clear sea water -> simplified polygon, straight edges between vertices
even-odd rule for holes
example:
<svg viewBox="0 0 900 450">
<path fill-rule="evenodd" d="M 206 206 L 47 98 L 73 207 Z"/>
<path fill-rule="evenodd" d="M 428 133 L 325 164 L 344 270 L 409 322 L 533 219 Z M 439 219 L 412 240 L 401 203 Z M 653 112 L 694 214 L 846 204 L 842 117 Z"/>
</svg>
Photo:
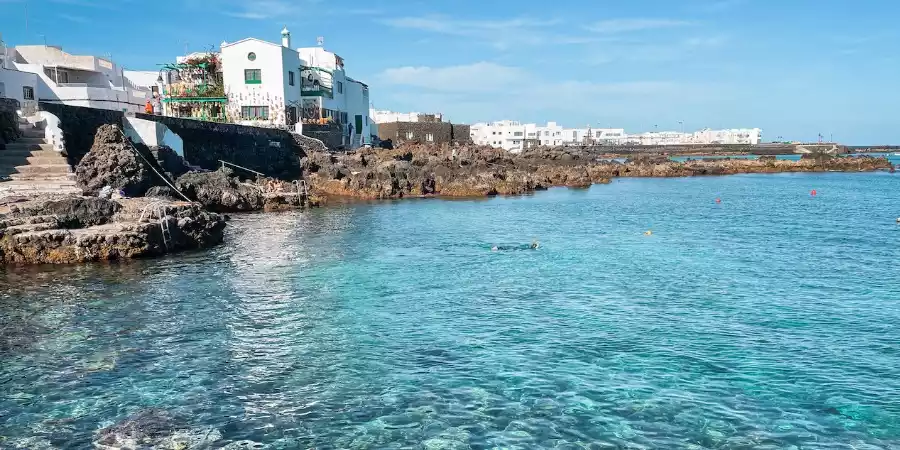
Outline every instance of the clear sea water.
<svg viewBox="0 0 900 450">
<path fill-rule="evenodd" d="M 583 190 L 554 189 L 531 196 L 473 201 L 418 200 L 338 206 L 300 213 L 236 216 L 229 226 L 228 244 L 207 252 L 123 264 L 3 269 L 0 279 L 0 448 L 90 448 L 95 431 L 146 408 L 160 408 L 183 416 L 187 429 L 218 429 L 224 443 L 250 440 L 263 448 L 398 448 L 871 449 L 900 448 L 900 224 L 900 175 L 882 174 L 795 174 L 663 179 L 624 179 Z M 541 249 L 492 252 L 491 246 L 526 247 L 534 239 L 541 240 Z"/>
<path fill-rule="evenodd" d="M 671 161 L 684 162 L 689 160 L 710 159 L 758 159 L 759 155 L 734 155 L 732 156 L 680 156 L 670 157 Z M 900 164 L 900 153 L 866 153 L 862 154 L 852 154 L 848 156 L 860 156 L 885 157 L 894 165 Z M 797 161 L 801 159 L 801 154 L 787 154 L 785 155 L 776 155 L 777 160 L 788 160 Z M 624 160 L 620 160 L 619 162 L 624 162 Z"/>
</svg>

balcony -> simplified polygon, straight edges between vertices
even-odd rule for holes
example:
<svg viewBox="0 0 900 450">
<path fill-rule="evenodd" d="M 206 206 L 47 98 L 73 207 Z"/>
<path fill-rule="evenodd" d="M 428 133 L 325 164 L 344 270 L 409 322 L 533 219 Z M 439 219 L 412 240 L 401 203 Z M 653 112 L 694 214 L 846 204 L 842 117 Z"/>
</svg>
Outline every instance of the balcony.
<svg viewBox="0 0 900 450">
<path fill-rule="evenodd" d="M 190 102 L 225 102 L 226 98 L 223 86 L 214 85 L 199 83 L 173 83 L 164 87 L 164 102 L 177 102 L 181 101 Z"/>
</svg>

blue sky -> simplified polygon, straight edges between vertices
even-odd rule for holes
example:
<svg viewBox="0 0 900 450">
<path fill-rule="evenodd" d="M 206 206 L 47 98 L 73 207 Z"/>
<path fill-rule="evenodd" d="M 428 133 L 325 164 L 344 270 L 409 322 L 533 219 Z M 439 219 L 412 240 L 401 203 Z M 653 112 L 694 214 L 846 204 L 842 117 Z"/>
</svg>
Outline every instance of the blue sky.
<svg viewBox="0 0 900 450">
<path fill-rule="evenodd" d="M 510 119 L 531 122 L 556 121 L 566 126 L 621 126 L 631 132 L 658 129 L 701 128 L 761 127 L 766 139 L 815 140 L 818 134 L 851 144 L 900 143 L 900 2 L 893 0 L 563 0 L 548 1 L 474 0 L 402 0 L 338 1 L 316 0 L 0 0 L 3 39 L 9 44 L 47 43 L 61 45 L 70 52 L 108 55 L 129 69 L 152 69 L 187 50 L 194 51 L 250 36 L 277 42 L 282 25 L 291 28 L 295 46 L 314 46 L 318 35 L 325 37 L 325 47 L 346 58 L 348 75 L 371 85 L 371 99 L 377 108 L 405 111 L 442 112 L 458 123 Z M 25 29 L 24 5 L 28 5 L 29 28 Z"/>
</svg>

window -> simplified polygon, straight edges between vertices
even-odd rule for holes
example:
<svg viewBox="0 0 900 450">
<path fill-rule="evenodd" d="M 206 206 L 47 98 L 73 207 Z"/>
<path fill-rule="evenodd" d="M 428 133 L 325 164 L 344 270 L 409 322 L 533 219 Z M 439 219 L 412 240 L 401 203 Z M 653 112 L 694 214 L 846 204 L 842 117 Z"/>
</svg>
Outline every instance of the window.
<svg viewBox="0 0 900 450">
<path fill-rule="evenodd" d="M 261 84 L 261 69 L 245 69 L 245 84 Z"/>
<path fill-rule="evenodd" d="M 24 100 L 34 100 L 34 88 L 30 86 L 24 86 L 23 89 L 23 96 Z"/>
<path fill-rule="evenodd" d="M 426 141 L 429 142 L 433 142 L 434 140 L 434 135 L 431 133 L 427 133 L 426 136 Z"/>
<path fill-rule="evenodd" d="M 516 132 L 512 134 L 515 136 L 523 136 L 523 132 Z"/>
<path fill-rule="evenodd" d="M 255 61 L 257 57 L 257 56 L 254 52 L 250 52 L 247 57 L 249 61 Z"/>
<path fill-rule="evenodd" d="M 549 136 L 549 131 L 544 131 L 544 135 L 547 136 Z"/>
<path fill-rule="evenodd" d="M 288 74 L 289 84 L 290 86 L 294 86 L 295 84 L 295 74 L 293 71 L 289 71 Z"/>
<path fill-rule="evenodd" d="M 412 140 L 414 137 L 414 133 L 412 132 L 406 132 L 406 139 L 408 140 Z"/>
<path fill-rule="evenodd" d="M 339 81 L 337 83 L 337 92 L 340 94 L 344 93 L 343 92 L 343 83 Z"/>
<path fill-rule="evenodd" d="M 595 135 L 597 138 L 601 137 L 602 133 L 602 131 L 596 131 Z"/>
<path fill-rule="evenodd" d="M 245 120 L 268 120 L 269 116 L 269 106 L 243 106 L 241 113 L 241 118 Z"/>
</svg>

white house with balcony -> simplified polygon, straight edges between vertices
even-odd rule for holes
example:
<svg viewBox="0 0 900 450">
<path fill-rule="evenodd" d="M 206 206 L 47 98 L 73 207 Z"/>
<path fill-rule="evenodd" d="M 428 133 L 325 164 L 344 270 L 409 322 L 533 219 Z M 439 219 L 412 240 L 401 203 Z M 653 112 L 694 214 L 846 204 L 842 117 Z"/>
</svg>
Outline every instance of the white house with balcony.
<svg viewBox="0 0 900 450">
<path fill-rule="evenodd" d="M 151 95 L 150 89 L 133 84 L 125 77 L 123 69 L 108 59 L 85 55 L 75 55 L 67 53 L 57 46 L 37 45 L 23 45 L 7 51 L 7 58 L 15 70 L 36 75 L 36 85 L 35 100 L 40 101 L 61 103 L 71 105 L 132 112 L 142 111 Z"/>
<path fill-rule="evenodd" d="M 371 143 L 374 122 L 370 116 L 369 107 L 370 103 L 369 86 L 346 75 L 345 62 L 339 55 L 319 47 L 298 48 L 302 65 L 301 70 L 301 85 L 304 121 L 313 123 L 321 121 L 340 123 L 345 135 L 345 144 L 355 148 L 361 145 Z"/>
<path fill-rule="evenodd" d="M 221 43 L 222 78 L 227 100 L 228 117 L 231 121 L 251 125 L 289 128 L 299 132 L 304 124 L 339 124 L 343 132 L 344 144 L 354 148 L 371 142 L 373 123 L 369 115 L 369 89 L 367 85 L 346 75 L 342 58 L 319 47 L 291 49 L 291 32 L 284 28 L 281 33 L 281 45 L 254 38 L 248 38 L 232 43 Z"/>
</svg>

